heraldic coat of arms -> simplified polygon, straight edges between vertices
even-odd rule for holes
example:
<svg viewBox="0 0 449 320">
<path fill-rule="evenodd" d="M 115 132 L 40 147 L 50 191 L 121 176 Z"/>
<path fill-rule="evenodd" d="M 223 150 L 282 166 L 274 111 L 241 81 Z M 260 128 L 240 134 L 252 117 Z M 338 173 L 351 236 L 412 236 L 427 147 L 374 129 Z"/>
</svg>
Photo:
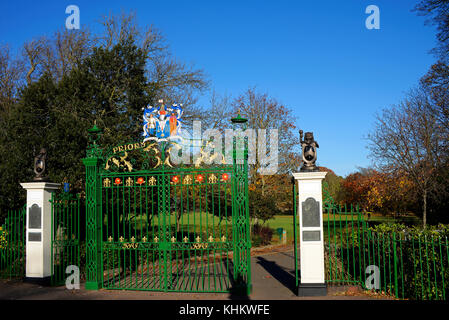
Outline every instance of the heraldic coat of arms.
<svg viewBox="0 0 449 320">
<path fill-rule="evenodd" d="M 163 100 L 159 100 L 160 106 L 158 107 L 154 107 L 149 105 L 144 109 L 143 120 L 143 134 L 144 142 L 149 140 L 164 141 L 175 139 L 183 139 L 180 135 L 182 122 L 182 105 L 173 104 L 172 106 L 166 106 L 163 104 Z"/>
</svg>

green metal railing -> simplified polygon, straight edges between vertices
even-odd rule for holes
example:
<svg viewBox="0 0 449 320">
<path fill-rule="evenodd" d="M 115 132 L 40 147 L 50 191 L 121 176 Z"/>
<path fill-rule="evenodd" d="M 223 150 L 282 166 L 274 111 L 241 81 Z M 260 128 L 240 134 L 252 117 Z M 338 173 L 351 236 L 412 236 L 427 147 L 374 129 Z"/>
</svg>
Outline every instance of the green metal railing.
<svg viewBox="0 0 449 320">
<path fill-rule="evenodd" d="M 362 254 L 364 246 L 363 241 L 363 234 L 367 225 L 357 207 L 337 206 L 329 203 L 325 203 L 323 218 L 323 228 L 325 243 L 325 258 L 326 282 L 334 284 L 358 284 L 364 276 L 364 268 L 362 268 L 365 256 Z"/>
<path fill-rule="evenodd" d="M 432 300 L 446 300 L 448 295 L 449 273 L 449 249 L 447 237 L 438 235 L 418 235 L 390 232 L 377 232 L 372 230 L 357 206 L 337 206 L 328 193 L 325 182 L 323 188 L 324 201 L 323 212 L 323 224 L 325 244 L 325 278 L 327 283 L 331 285 L 359 285 L 366 289 L 373 288 L 372 283 L 373 268 L 378 272 L 379 288 L 373 290 L 401 299 Z M 296 213 L 293 218 L 294 229 L 295 259 L 295 275 L 296 285 L 299 285 L 299 257 L 297 245 L 298 229 Z M 297 188 L 293 184 L 293 193 L 294 197 L 293 206 L 295 214 L 297 210 Z"/>
<path fill-rule="evenodd" d="M 380 290 L 386 293 L 402 299 L 431 300 L 446 300 L 448 295 L 449 271 L 449 249 L 447 237 L 433 235 L 433 236 L 408 235 L 393 232 L 387 233 L 381 233 L 368 230 L 365 234 L 367 245 L 365 251 L 370 253 L 365 266 L 371 265 L 375 265 L 379 268 L 380 274 Z"/>
<path fill-rule="evenodd" d="M 80 268 L 80 205 L 79 195 L 73 195 L 67 192 L 57 194 L 52 193 L 51 200 L 51 232 L 52 236 L 51 255 L 52 268 L 51 285 L 64 285 L 67 276 L 66 269 L 68 266 L 73 265 Z"/>
<path fill-rule="evenodd" d="M 22 278 L 25 274 L 25 269 L 26 239 L 25 235 L 26 219 L 26 206 L 18 210 L 9 210 L 4 222 L 0 227 L 0 278 Z"/>
<path fill-rule="evenodd" d="M 402 299 L 433 300 L 445 300 L 447 296 L 447 285 L 449 281 L 449 263 L 447 238 L 438 236 L 415 236 L 392 232 L 385 233 L 373 232 L 357 208 L 339 208 L 327 216 L 327 239 L 325 247 L 327 276 L 326 281 L 333 284 L 359 284 L 366 289 L 371 279 L 367 278 L 373 273 L 367 271 L 368 266 L 377 266 L 380 286 L 377 291 Z"/>
</svg>

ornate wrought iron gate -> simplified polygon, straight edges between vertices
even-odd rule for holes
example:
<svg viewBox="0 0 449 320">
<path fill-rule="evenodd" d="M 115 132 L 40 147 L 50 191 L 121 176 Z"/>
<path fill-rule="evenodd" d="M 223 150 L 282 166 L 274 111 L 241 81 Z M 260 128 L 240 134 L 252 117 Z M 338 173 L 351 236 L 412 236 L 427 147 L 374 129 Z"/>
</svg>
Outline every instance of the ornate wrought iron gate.
<svg viewBox="0 0 449 320">
<path fill-rule="evenodd" d="M 89 130 L 90 142 L 84 162 L 86 169 L 86 289 L 99 288 L 191 292 L 227 292 L 231 290 L 241 290 L 249 294 L 251 287 L 250 264 L 250 247 L 247 168 L 248 149 L 246 137 L 243 152 L 237 152 L 237 138 L 233 139 L 233 163 L 214 166 L 201 164 L 174 166 L 169 154 L 171 148 L 177 147 L 175 143 L 167 141 L 130 143 L 102 150 L 98 143 L 102 131 L 95 126 Z M 236 118 L 237 122 L 243 122 L 241 118 Z"/>
</svg>

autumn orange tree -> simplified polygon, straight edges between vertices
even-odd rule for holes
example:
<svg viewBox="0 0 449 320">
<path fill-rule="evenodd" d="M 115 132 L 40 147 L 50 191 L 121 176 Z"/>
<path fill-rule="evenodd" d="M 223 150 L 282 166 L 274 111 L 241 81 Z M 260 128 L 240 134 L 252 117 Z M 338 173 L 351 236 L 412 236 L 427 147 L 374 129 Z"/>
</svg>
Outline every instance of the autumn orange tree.
<svg viewBox="0 0 449 320">
<path fill-rule="evenodd" d="M 362 169 L 358 172 L 352 173 L 346 177 L 342 183 L 343 195 L 342 203 L 347 204 L 359 205 L 364 212 L 374 208 L 374 204 L 380 206 L 383 201 L 375 196 L 379 195 L 380 184 L 375 181 L 378 175 L 377 171 L 370 169 Z"/>
<path fill-rule="evenodd" d="M 414 186 L 412 181 L 408 178 L 406 174 L 400 171 L 387 172 L 383 172 L 370 168 L 362 168 L 358 171 L 347 176 L 341 183 L 341 203 L 346 204 L 358 204 L 363 211 L 371 211 L 383 213 L 396 213 L 406 211 L 410 206 L 413 201 L 412 194 Z"/>
</svg>

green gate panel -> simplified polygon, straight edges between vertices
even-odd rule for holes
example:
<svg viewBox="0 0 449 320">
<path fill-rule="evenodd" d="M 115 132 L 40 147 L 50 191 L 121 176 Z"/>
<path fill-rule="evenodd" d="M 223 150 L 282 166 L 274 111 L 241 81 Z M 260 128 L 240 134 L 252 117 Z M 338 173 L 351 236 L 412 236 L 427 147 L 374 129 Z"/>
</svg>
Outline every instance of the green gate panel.
<svg viewBox="0 0 449 320">
<path fill-rule="evenodd" d="M 229 292 L 237 287 L 248 293 L 251 287 L 249 218 L 248 209 L 248 171 L 247 167 L 248 145 L 245 138 L 244 159 L 237 164 L 236 158 L 237 152 L 234 142 L 234 163 L 217 165 L 174 165 L 170 162 L 169 151 L 177 144 L 168 142 L 152 143 L 137 142 L 102 149 L 97 142 L 102 131 L 95 127 L 89 131 L 90 139 L 86 158 L 82 160 L 86 168 L 86 289 L 97 289 L 101 288 L 175 292 Z"/>
</svg>

